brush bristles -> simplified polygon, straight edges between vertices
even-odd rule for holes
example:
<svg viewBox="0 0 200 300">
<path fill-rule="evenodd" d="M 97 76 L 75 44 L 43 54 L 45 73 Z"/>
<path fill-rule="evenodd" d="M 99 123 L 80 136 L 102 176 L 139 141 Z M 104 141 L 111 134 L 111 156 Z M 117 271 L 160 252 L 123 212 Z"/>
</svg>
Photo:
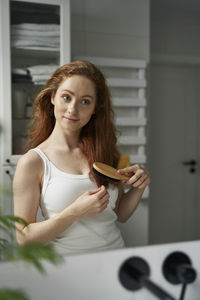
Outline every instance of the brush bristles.
<svg viewBox="0 0 200 300">
<path fill-rule="evenodd" d="M 110 177 L 103 174 L 99 172 L 94 168 L 93 169 L 94 173 L 104 178 L 112 181 L 119 182 L 120 180 L 113 178 Z"/>
</svg>

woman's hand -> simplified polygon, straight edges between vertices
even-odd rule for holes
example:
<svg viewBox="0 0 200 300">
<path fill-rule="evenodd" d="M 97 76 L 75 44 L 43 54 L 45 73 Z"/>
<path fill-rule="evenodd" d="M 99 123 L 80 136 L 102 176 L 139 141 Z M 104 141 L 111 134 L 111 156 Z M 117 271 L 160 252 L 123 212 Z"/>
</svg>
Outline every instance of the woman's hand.
<svg viewBox="0 0 200 300">
<path fill-rule="evenodd" d="M 150 177 L 148 171 L 144 168 L 141 167 L 137 164 L 126 168 L 120 169 L 117 172 L 120 174 L 126 175 L 130 176 L 130 180 L 129 178 L 124 184 L 131 185 L 135 188 L 140 189 L 144 189 L 150 182 Z"/>
<path fill-rule="evenodd" d="M 103 186 L 102 186 L 96 190 L 90 191 L 84 193 L 71 204 L 74 213 L 78 219 L 86 217 L 88 217 L 96 215 L 103 211 L 107 206 L 109 202 L 109 195 L 105 187 Z"/>
</svg>

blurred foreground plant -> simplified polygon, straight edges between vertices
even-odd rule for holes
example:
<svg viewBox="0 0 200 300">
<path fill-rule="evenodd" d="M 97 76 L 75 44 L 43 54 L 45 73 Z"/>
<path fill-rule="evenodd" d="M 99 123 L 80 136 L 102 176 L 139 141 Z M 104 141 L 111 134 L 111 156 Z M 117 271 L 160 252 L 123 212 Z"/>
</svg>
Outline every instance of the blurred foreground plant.
<svg viewBox="0 0 200 300">
<path fill-rule="evenodd" d="M 17 244 L 15 236 L 15 229 L 16 231 L 15 223 L 19 223 L 27 225 L 27 222 L 21 218 L 11 215 L 2 215 L 1 210 L 0 212 L 0 262 L 10 261 L 11 262 L 23 261 L 27 264 L 31 264 L 41 273 L 45 274 L 46 272 L 44 267 L 42 263 L 44 260 L 48 261 L 53 264 L 57 264 L 62 262 L 62 257 L 56 253 L 52 245 L 48 244 L 38 244 L 36 243 L 22 246 Z M 0 300 L 30 300 L 26 294 L 23 290 L 19 289 L 11 289 L 6 287 L 4 288 L 0 288 Z M 0 192 L 2 192 L 2 188 L 0 188 Z"/>
<path fill-rule="evenodd" d="M 23 290 L 19 289 L 13 289 L 5 288 L 1 288 L 0 291 L 0 300 L 29 300 L 28 296 L 26 294 Z"/>
</svg>

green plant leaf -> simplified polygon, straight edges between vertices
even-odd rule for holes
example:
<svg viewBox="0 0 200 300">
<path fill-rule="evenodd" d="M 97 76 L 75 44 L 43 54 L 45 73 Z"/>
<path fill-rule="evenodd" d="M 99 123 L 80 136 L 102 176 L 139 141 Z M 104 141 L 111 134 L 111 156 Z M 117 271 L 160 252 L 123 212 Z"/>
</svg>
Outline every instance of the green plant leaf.
<svg viewBox="0 0 200 300">
<path fill-rule="evenodd" d="M 23 219 L 19 217 L 10 215 L 6 215 L 4 216 L 0 216 L 0 222 L 4 224 L 6 227 L 11 228 L 15 228 L 15 222 L 25 225 L 28 225 L 28 223 Z"/>
<path fill-rule="evenodd" d="M 13 222 L 16 222 L 24 225 L 28 225 L 28 224 L 23 218 L 11 215 L 7 215 L 4 217 Z"/>
<path fill-rule="evenodd" d="M 57 264 L 61 262 L 62 262 L 62 257 L 58 254 L 55 251 L 53 247 L 49 244 L 44 245 L 42 244 L 32 244 L 21 246 L 20 245 L 11 243 L 7 242 L 9 243 L 4 243 L 0 250 L 1 257 L 0 258 L 2 260 L 14 261 L 16 262 L 20 260 L 28 264 L 30 264 L 34 265 L 37 270 L 42 273 L 46 273 L 42 263 L 43 259 L 44 260 L 51 262 L 53 264 Z"/>
<path fill-rule="evenodd" d="M 11 240 L 14 240 L 14 233 L 16 230 L 22 234 L 24 233 L 16 227 L 15 223 L 19 223 L 25 225 L 25 226 L 29 224 L 23 219 L 19 217 L 11 215 L 6 215 L 4 216 L 0 215 L 0 230 L 4 231 L 7 234 Z"/>
<path fill-rule="evenodd" d="M 4 224 L 7 228 L 10 228 L 10 224 L 9 219 L 5 216 L 0 216 L 0 222 Z"/>
<path fill-rule="evenodd" d="M 53 245 L 47 244 L 44 245 L 35 243 L 36 244 L 31 244 L 23 246 L 18 248 L 18 253 L 19 257 L 25 261 L 29 262 L 27 263 L 32 263 L 41 273 L 45 273 L 45 271 L 42 265 L 41 261 L 44 260 L 51 262 L 53 264 L 57 264 L 61 262 L 62 260 L 61 256 L 57 254 L 52 246 Z"/>
<path fill-rule="evenodd" d="M 1 288 L 0 291 L 0 300 L 29 300 L 29 299 L 25 292 L 20 289 Z"/>
<path fill-rule="evenodd" d="M 4 250 L 7 246 L 8 248 L 9 243 L 7 239 L 1 238 L 0 239 L 0 252 L 2 247 Z"/>
</svg>

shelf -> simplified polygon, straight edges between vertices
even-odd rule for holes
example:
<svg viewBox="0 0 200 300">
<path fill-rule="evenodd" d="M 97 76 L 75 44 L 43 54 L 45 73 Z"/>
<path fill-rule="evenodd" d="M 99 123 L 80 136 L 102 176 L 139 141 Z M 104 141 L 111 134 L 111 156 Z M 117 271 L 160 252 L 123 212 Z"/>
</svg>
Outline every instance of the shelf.
<svg viewBox="0 0 200 300">
<path fill-rule="evenodd" d="M 133 118 L 123 117 L 117 117 L 116 120 L 116 125 L 119 126 L 145 126 L 147 122 L 146 119 L 147 118 L 139 118 L 131 117 Z"/>
<path fill-rule="evenodd" d="M 123 136 L 121 137 L 120 137 L 118 141 L 119 143 L 119 145 L 142 145 L 146 144 L 146 137 L 144 136 Z"/>
<path fill-rule="evenodd" d="M 80 57 L 74 57 L 75 60 L 87 60 L 92 62 L 95 64 L 96 64 L 101 67 L 105 67 L 122 68 L 128 68 L 145 69 L 146 67 L 146 62 L 143 60 L 124 59 L 113 58 L 103 57 L 85 57 L 78 56 Z"/>
<path fill-rule="evenodd" d="M 121 98 L 113 97 L 112 100 L 113 105 L 116 107 L 145 107 L 146 105 L 146 99 L 144 98 L 134 98 L 136 99 L 132 98 Z"/>
<path fill-rule="evenodd" d="M 46 58 L 58 58 L 60 54 L 60 52 L 61 51 L 48 48 L 47 49 L 43 48 L 37 49 L 31 48 L 33 49 L 17 48 L 13 47 L 11 50 L 12 55 L 14 55 L 16 57 L 20 57 L 24 56 L 26 57 L 30 57 L 30 55 L 39 58 L 43 57 Z"/>
<path fill-rule="evenodd" d="M 109 87 L 116 87 L 133 88 L 145 88 L 146 86 L 146 80 L 142 79 L 134 79 L 118 78 L 107 78 L 107 82 Z"/>
<path fill-rule="evenodd" d="M 32 87 L 43 87 L 45 85 L 46 81 L 44 82 L 36 83 L 32 81 L 30 82 L 23 81 L 21 82 L 12 82 L 13 85 L 27 85 L 25 86 L 30 85 Z M 50 78 L 50 75 L 49 76 Z"/>
</svg>

